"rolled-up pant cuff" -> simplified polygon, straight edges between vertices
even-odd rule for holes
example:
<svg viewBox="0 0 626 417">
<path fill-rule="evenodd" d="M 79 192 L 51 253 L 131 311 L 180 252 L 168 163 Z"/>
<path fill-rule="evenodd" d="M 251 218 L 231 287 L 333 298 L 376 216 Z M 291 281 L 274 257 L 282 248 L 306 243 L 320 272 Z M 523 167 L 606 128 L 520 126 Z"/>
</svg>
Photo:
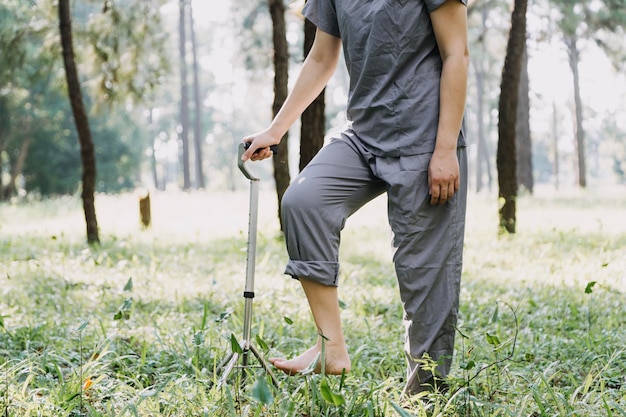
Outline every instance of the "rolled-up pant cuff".
<svg viewBox="0 0 626 417">
<path fill-rule="evenodd" d="M 286 267 L 285 274 L 289 275 L 296 279 L 305 279 L 329 286 L 338 286 L 338 280 L 339 262 L 306 261 L 290 260 Z"/>
</svg>

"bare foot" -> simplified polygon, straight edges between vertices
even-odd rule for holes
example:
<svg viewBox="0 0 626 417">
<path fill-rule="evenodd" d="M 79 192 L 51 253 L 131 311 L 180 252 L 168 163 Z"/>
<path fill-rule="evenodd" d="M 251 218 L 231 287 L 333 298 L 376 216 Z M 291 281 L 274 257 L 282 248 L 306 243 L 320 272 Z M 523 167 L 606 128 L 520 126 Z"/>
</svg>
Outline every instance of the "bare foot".
<svg viewBox="0 0 626 417">
<path fill-rule="evenodd" d="M 310 367 L 313 361 L 317 361 L 314 368 L 314 373 L 321 373 L 321 347 L 318 343 L 300 355 L 290 360 L 282 358 L 270 358 L 269 361 L 278 369 L 289 375 L 294 375 L 303 371 Z M 330 375 L 341 375 L 343 372 L 348 373 L 351 365 L 349 356 L 345 344 L 341 344 L 335 345 L 327 343 L 325 351 L 326 356 L 325 361 L 325 374 Z"/>
</svg>

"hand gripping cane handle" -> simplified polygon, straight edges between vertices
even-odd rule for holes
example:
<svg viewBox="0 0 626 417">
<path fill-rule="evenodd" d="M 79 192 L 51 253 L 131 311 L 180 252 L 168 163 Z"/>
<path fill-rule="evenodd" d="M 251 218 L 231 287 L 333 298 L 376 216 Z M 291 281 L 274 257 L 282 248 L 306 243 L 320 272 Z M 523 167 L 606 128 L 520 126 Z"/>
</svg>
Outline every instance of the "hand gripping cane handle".
<svg viewBox="0 0 626 417">
<path fill-rule="evenodd" d="M 247 142 L 239 144 L 238 161 L 238 166 L 241 171 L 247 179 L 254 180 L 258 180 L 258 178 L 252 175 L 246 168 L 244 163 L 241 158 L 243 154 L 250 146 L 252 142 Z M 273 145 L 269 148 L 274 154 L 278 154 L 278 145 Z M 258 152 L 263 148 L 260 148 L 255 151 L 256 154 Z"/>
</svg>

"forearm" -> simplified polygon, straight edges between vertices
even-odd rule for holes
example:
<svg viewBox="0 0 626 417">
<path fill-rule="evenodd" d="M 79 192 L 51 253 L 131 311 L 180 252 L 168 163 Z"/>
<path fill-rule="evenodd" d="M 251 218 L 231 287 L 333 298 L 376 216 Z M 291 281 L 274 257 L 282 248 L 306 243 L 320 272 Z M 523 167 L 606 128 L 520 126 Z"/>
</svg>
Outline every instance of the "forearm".
<svg viewBox="0 0 626 417">
<path fill-rule="evenodd" d="M 450 55 L 444 59 L 440 84 L 440 107 L 436 148 L 443 150 L 449 150 L 456 149 L 458 138 L 462 123 L 466 102 L 468 63 L 469 58 L 466 54 Z"/>
<path fill-rule="evenodd" d="M 469 62 L 469 53 L 467 43 L 467 11 L 464 4 L 456 0 L 448 0 L 431 13 L 431 19 L 442 61 L 442 72 L 440 80 L 440 96 L 438 129 L 435 148 L 429 167 L 429 184 L 431 195 L 431 203 L 440 205 L 446 203 L 460 187 L 460 173 L 456 150 L 464 112 L 467 88 L 467 78 Z"/>
<path fill-rule="evenodd" d="M 340 40 L 318 31 L 316 38 L 316 42 L 313 46 L 309 55 L 306 59 L 295 83 L 285 102 L 271 124 L 268 130 L 276 137 L 281 138 L 304 111 L 322 91 L 335 71 L 338 61 L 340 46 Z"/>
<path fill-rule="evenodd" d="M 272 153 L 269 147 L 278 143 L 296 120 L 321 92 L 335 71 L 338 61 L 341 44 L 341 40 L 319 30 L 316 33 L 316 37 L 308 57 L 305 61 L 296 81 L 285 102 L 267 129 L 243 138 L 243 141 L 251 144 L 247 151 L 242 155 L 242 160 L 260 160 L 271 157 Z"/>
</svg>

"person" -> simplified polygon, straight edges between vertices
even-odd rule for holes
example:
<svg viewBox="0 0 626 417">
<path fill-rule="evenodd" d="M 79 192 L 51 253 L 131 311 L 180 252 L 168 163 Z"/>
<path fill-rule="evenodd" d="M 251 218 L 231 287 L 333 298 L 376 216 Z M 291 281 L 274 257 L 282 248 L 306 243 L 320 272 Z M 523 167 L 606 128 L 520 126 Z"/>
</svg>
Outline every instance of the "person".
<svg viewBox="0 0 626 417">
<path fill-rule="evenodd" d="M 407 377 L 404 394 L 411 395 L 437 387 L 437 381 L 445 381 L 451 366 L 459 301 L 467 185 L 467 167 L 463 124 L 469 55 L 467 40 L 467 0 L 308 0 L 302 14 L 317 26 L 315 42 L 282 108 L 265 130 L 243 138 L 250 146 L 241 159 L 261 160 L 272 156 L 269 146 L 278 144 L 283 135 L 324 88 L 336 69 L 342 47 L 350 81 L 347 108 L 348 126 L 328 142 L 290 185 L 282 199 L 283 228 L 289 259 L 285 273 L 300 281 L 318 330 L 317 342 L 308 350 L 293 359 L 270 358 L 275 367 L 290 375 L 300 372 L 319 360 L 322 346 L 325 342 L 325 371 L 328 375 L 349 372 L 351 364 L 342 329 L 338 298 L 338 251 L 341 231 L 348 217 L 370 200 L 386 192 L 388 200 L 388 219 L 392 232 L 393 260 L 404 312 Z M 426 355 L 436 362 L 436 372 L 424 364 Z"/>
</svg>

